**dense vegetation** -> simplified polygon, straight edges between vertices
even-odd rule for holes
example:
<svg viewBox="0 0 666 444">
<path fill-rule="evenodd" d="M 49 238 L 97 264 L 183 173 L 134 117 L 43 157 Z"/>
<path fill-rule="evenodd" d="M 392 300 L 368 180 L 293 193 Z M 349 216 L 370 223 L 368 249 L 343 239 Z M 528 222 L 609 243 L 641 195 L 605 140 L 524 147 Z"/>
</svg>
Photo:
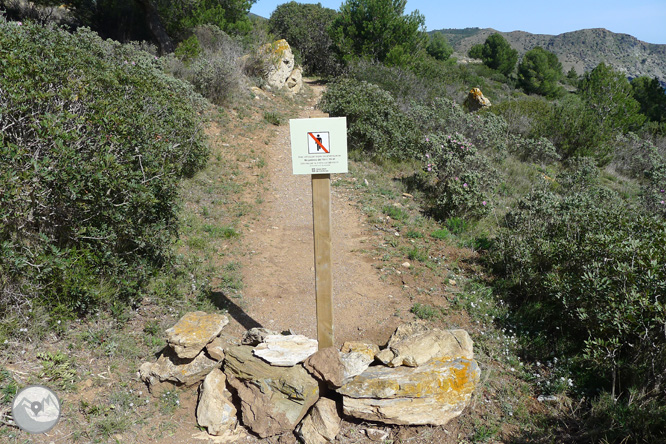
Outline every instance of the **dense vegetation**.
<svg viewBox="0 0 666 444">
<path fill-rule="evenodd" d="M 121 38 L 102 17 L 119 17 L 124 38 L 152 38 L 164 51 L 165 39 L 139 32 L 142 23 L 157 23 L 176 45 L 174 54 L 160 58 L 131 46 L 103 40 L 86 27 L 72 33 L 56 27 L 2 20 L 0 24 L 0 221 L 0 316 L 40 305 L 57 319 L 139 299 L 152 275 L 168 261 L 177 231 L 177 187 L 179 180 L 204 166 L 207 155 L 198 126 L 203 97 L 227 107 L 247 90 L 240 56 L 270 37 L 288 39 L 307 72 L 329 80 L 320 108 L 334 116 L 346 116 L 353 158 L 421 166 L 402 179 L 421 200 L 424 214 L 467 235 L 489 276 L 479 283 L 492 288 L 491 296 L 508 307 L 508 313 L 493 319 L 497 328 L 517 329 L 520 356 L 529 364 L 558 360 L 570 383 L 551 387 L 535 386 L 535 395 L 555 393 L 580 406 L 575 419 L 563 415 L 553 421 L 573 422 L 578 434 L 550 437 L 558 442 L 657 442 L 664 439 L 666 349 L 666 95 L 656 79 L 641 77 L 631 80 L 603 63 L 579 78 L 573 70 L 565 76 L 557 56 L 537 46 L 518 60 L 518 53 L 497 33 L 469 51 L 481 64 L 456 64 L 450 45 L 440 32 L 428 37 L 419 11 L 405 15 L 406 0 L 345 0 L 339 11 L 293 2 L 280 5 L 265 25 L 247 19 L 249 0 L 178 2 L 129 2 L 74 3 L 68 18 L 71 28 L 88 24 L 102 35 Z M 480 87 L 494 106 L 469 114 L 460 105 L 472 87 Z M 55 8 L 54 3 L 39 1 L 33 7 Z M 9 10 L 14 19 L 27 11 Z M 46 21 L 34 8 L 31 17 Z"/>
<path fill-rule="evenodd" d="M 60 29 L 1 20 L 0 25 L 0 128 L 0 162 L 3 166 L 0 175 L 0 282 L 0 312 L 42 305 L 62 316 L 94 310 L 99 306 L 134 299 L 152 272 L 164 263 L 177 226 L 176 210 L 178 180 L 205 166 L 207 155 L 197 114 L 203 105 L 190 86 L 165 74 L 154 56 L 127 46 L 104 40 L 86 29 L 72 34 Z"/>
</svg>

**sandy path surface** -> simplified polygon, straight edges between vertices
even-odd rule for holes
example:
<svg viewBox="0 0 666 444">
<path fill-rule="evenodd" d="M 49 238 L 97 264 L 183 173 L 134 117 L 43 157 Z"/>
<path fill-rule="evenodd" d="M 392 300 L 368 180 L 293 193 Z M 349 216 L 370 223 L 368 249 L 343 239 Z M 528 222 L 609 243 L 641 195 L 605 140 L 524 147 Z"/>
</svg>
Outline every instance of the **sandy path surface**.
<svg viewBox="0 0 666 444">
<path fill-rule="evenodd" d="M 316 322 L 311 179 L 309 175 L 292 175 L 289 124 L 280 126 L 266 154 L 269 189 L 266 193 L 260 218 L 245 232 L 245 242 L 250 252 L 243 265 L 245 312 L 256 324 L 278 331 L 290 330 L 316 339 Z M 353 340 L 365 340 L 384 345 L 400 320 L 395 316 L 396 310 L 409 311 L 408 301 L 400 302 L 401 289 L 381 281 L 370 257 L 358 250 L 369 249 L 367 243 L 374 234 L 365 224 L 366 217 L 353 204 L 343 191 L 332 186 L 332 252 L 334 336 L 336 345 Z M 301 113 L 300 118 L 328 117 L 313 107 L 324 88 L 313 84 L 316 94 L 311 104 Z"/>
</svg>

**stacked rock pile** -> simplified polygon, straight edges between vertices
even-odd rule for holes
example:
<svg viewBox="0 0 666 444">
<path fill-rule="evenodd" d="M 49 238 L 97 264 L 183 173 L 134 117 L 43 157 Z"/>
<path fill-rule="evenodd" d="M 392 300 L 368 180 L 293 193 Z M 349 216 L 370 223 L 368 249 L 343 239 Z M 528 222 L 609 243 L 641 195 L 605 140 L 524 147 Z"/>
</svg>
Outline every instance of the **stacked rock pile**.
<svg viewBox="0 0 666 444">
<path fill-rule="evenodd" d="M 281 334 L 265 329 L 248 330 L 240 341 L 226 335 L 221 331 L 229 320 L 223 315 L 196 312 L 187 314 L 166 332 L 168 345 L 155 363 L 143 363 L 138 375 L 147 383 L 152 394 L 157 396 L 165 390 L 173 390 L 173 386 L 188 387 L 199 385 L 199 399 L 197 407 L 197 421 L 211 435 L 226 437 L 226 442 L 231 442 L 248 431 L 262 438 L 294 433 L 306 444 L 333 442 L 340 429 L 340 409 L 345 416 L 389 424 L 420 425 L 444 425 L 466 408 L 480 376 L 480 370 L 473 357 L 472 342 L 465 330 L 444 330 L 429 328 L 420 321 L 400 325 L 383 351 L 375 344 L 348 341 L 339 350 L 334 347 L 318 350 L 317 341 L 301 335 Z"/>
</svg>

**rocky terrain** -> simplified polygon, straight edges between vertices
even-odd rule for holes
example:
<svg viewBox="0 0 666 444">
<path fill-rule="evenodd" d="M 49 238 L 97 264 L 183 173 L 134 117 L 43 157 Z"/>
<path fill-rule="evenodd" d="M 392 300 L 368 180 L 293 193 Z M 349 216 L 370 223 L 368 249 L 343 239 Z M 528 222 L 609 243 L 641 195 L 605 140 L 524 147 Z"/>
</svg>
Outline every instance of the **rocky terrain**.
<svg viewBox="0 0 666 444">
<path fill-rule="evenodd" d="M 431 32 L 442 32 L 452 45 L 458 55 L 465 56 L 472 46 L 484 42 L 489 35 L 499 32 L 521 55 L 537 46 L 541 47 L 556 54 L 563 66 L 565 73 L 573 67 L 580 74 L 592 69 L 603 62 L 624 73 L 630 78 L 641 76 L 657 77 L 666 88 L 666 44 L 653 44 L 641 41 L 631 35 L 615 33 L 602 28 L 578 30 L 557 35 L 533 34 L 524 31 L 502 32 L 489 28 L 467 28 L 463 30 L 455 29 L 444 29 Z"/>
</svg>

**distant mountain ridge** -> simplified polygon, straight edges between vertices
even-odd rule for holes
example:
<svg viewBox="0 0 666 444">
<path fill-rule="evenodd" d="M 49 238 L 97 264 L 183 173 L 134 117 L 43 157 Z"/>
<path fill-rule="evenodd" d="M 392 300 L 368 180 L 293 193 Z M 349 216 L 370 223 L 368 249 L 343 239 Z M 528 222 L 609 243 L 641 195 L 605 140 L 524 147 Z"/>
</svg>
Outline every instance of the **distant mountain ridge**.
<svg viewBox="0 0 666 444">
<path fill-rule="evenodd" d="M 447 38 L 458 54 L 465 55 L 473 45 L 484 42 L 487 37 L 495 32 L 501 34 L 521 56 L 534 47 L 539 46 L 556 54 L 566 74 L 573 66 L 579 74 L 591 70 L 602 61 L 631 78 L 640 76 L 657 77 L 666 88 L 666 44 L 653 44 L 641 41 L 631 35 L 612 32 L 603 28 L 585 29 L 556 35 L 534 34 L 522 31 L 502 32 L 489 28 L 466 28 L 464 29 L 444 29 L 431 32 L 442 32 Z"/>
</svg>

